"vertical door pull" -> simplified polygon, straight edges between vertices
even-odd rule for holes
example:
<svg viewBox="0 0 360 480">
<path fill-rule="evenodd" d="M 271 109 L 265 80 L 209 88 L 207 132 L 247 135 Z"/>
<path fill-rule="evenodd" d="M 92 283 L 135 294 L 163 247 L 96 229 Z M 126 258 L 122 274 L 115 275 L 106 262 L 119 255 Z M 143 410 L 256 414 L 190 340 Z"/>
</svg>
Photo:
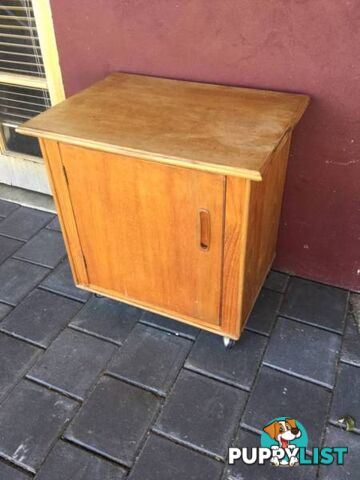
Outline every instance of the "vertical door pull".
<svg viewBox="0 0 360 480">
<path fill-rule="evenodd" d="M 204 209 L 200 209 L 199 212 L 199 244 L 201 249 L 205 251 L 209 250 L 210 244 L 210 237 L 211 233 L 210 224 L 210 214 L 208 210 Z"/>
</svg>

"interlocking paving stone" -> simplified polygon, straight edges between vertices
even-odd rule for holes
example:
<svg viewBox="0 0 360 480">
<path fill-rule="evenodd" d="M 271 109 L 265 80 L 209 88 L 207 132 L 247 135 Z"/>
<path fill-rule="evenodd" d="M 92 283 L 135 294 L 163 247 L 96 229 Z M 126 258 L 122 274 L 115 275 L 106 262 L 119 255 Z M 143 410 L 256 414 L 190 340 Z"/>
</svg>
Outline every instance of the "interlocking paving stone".
<svg viewBox="0 0 360 480">
<path fill-rule="evenodd" d="M 129 479 L 220 479 L 222 464 L 208 455 L 225 458 L 228 445 L 237 427 L 248 394 L 226 383 L 245 389 L 250 389 L 267 338 L 252 332 L 272 336 L 264 361 L 273 367 L 262 366 L 241 422 L 250 429 L 261 431 L 263 425 L 276 416 L 288 415 L 299 419 L 307 427 L 311 447 L 320 445 L 331 394 L 327 389 L 310 382 L 319 382 L 331 388 L 340 336 L 325 331 L 343 333 L 348 293 L 340 289 L 271 271 L 249 319 L 245 332 L 233 350 L 225 351 L 220 337 L 203 332 L 189 325 L 107 299 L 93 297 L 84 305 L 90 295 L 74 286 L 68 263 L 64 260 L 40 288 L 31 292 L 51 271 L 38 265 L 54 268 L 64 253 L 57 216 L 0 200 L 0 330 L 11 335 L 0 334 L 0 452 L 8 460 L 0 462 L 0 480 L 23 480 L 34 478 L 21 469 L 33 471 L 41 467 L 35 480 L 72 480 L 123 479 L 126 470 L 103 457 L 108 457 L 129 467 L 135 462 Z M 329 421 L 334 424 L 343 414 L 358 416 L 358 396 L 354 393 L 360 390 L 360 348 L 355 324 L 349 314 L 344 337 L 339 372 Z M 359 425 L 354 434 L 329 425 L 324 446 L 349 446 L 350 452 L 343 467 L 321 467 L 319 480 L 329 480 L 355 477 L 359 468 Z M 104 375 L 67 430 L 71 443 L 58 440 L 80 404 L 35 382 L 39 382 L 81 399 L 105 368 L 124 381 Z M 265 468 L 236 466 L 225 466 L 224 480 L 270 479 L 273 472 Z M 309 466 L 292 469 L 276 469 L 277 477 L 313 480 L 315 470 Z M 258 435 L 240 428 L 234 446 L 259 446 Z M 153 433 L 146 439 L 162 403 L 149 389 L 161 395 L 170 393 L 155 428 L 159 435 Z M 285 290 L 287 296 L 280 313 L 293 320 L 281 318 L 272 330 Z M 185 367 L 175 381 L 187 353 L 189 344 L 193 346 Z M 122 346 L 108 367 L 114 343 Z M 42 351 L 26 342 L 49 349 L 42 358 Z M 20 380 L 29 370 L 34 380 Z M 173 351 L 180 347 L 179 356 Z"/>
<path fill-rule="evenodd" d="M 246 393 L 231 386 L 189 371 L 182 370 L 155 426 L 155 430 L 179 442 L 221 458 L 225 458 L 227 449 L 237 425 L 247 397 Z"/>
<path fill-rule="evenodd" d="M 264 284 L 265 287 L 272 290 L 282 293 L 284 293 L 287 287 L 289 281 L 289 277 L 287 274 L 275 271 L 270 271 L 268 275 Z"/>
<path fill-rule="evenodd" d="M 342 347 L 341 360 L 354 365 L 360 367 L 360 326 L 357 326 L 356 322 L 352 315 L 348 316 L 343 343 Z"/>
<path fill-rule="evenodd" d="M 2 303 L 0 303 L 0 321 L 6 317 L 12 309 L 10 306 Z"/>
<path fill-rule="evenodd" d="M 31 370 L 27 376 L 48 386 L 82 400 L 93 383 L 109 361 L 115 349 L 114 345 L 99 339 L 71 329 L 66 329 L 54 341 L 43 356 Z"/>
<path fill-rule="evenodd" d="M 172 385 L 177 375 L 183 364 L 192 344 L 190 341 L 176 336 L 138 323 L 132 331 L 121 349 L 117 352 L 108 369 L 110 373 L 114 375 L 151 390 L 161 395 L 165 395 Z"/>
<path fill-rule="evenodd" d="M 228 350 L 224 348 L 222 338 L 216 335 L 205 332 L 201 332 L 194 345 L 185 363 L 186 367 L 243 388 L 250 389 L 253 382 L 268 340 L 266 337 L 249 331 L 244 331 L 239 340 L 232 349 Z"/>
<path fill-rule="evenodd" d="M 66 254 L 65 248 L 61 233 L 54 230 L 46 229 L 44 228 L 38 233 L 13 255 L 15 258 L 24 259 L 43 266 L 52 268 L 55 267 Z"/>
<path fill-rule="evenodd" d="M 154 394 L 116 379 L 105 376 L 101 378 L 98 384 L 67 430 L 65 435 L 67 439 L 71 440 L 89 449 L 128 466 L 133 463 L 136 453 L 145 434 L 149 428 L 157 412 L 160 405 L 158 400 Z"/>
<path fill-rule="evenodd" d="M 75 286 L 69 264 L 67 260 L 60 263 L 55 269 L 45 280 L 41 285 L 41 287 L 50 291 L 64 295 L 70 298 L 84 302 L 90 297 L 90 293 L 79 288 Z"/>
<path fill-rule="evenodd" d="M 26 469 L 35 473 L 47 455 L 53 443 L 61 433 L 64 427 L 74 414 L 77 403 L 57 393 L 28 381 L 22 381 L 13 389 L 0 406 L 0 423 L 1 427 L 0 442 L 0 455 L 11 460 Z"/>
<path fill-rule="evenodd" d="M 328 426 L 325 437 L 324 444 L 325 447 L 348 447 L 348 453 L 344 455 L 344 465 L 338 465 L 334 464 L 330 465 L 320 465 L 318 480 L 348 480 L 352 479 L 354 480 L 359 478 L 360 464 L 360 440 L 358 435 L 346 431 L 332 426 Z"/>
<path fill-rule="evenodd" d="M 14 211 L 0 223 L 0 233 L 21 240 L 28 240 L 38 231 L 53 219 L 53 214 L 25 207 L 20 207 Z"/>
<path fill-rule="evenodd" d="M 264 465 L 255 464 L 253 465 L 247 465 L 240 460 L 237 460 L 233 465 L 227 464 L 224 475 L 223 480 L 282 480 L 315 480 L 317 471 L 317 468 L 313 466 L 299 466 L 292 468 L 273 467 L 268 460 Z M 240 429 L 232 446 L 236 448 L 256 448 L 260 447 L 260 435 L 241 429 Z"/>
<path fill-rule="evenodd" d="M 145 324 L 156 327 L 183 337 L 191 339 L 195 339 L 199 333 L 199 329 L 186 324 L 148 311 L 144 311 L 140 321 Z"/>
<path fill-rule="evenodd" d="M 266 289 L 262 289 L 247 322 L 246 327 L 247 329 L 267 335 L 269 335 L 275 321 L 280 305 L 283 296 L 276 292 Z"/>
<path fill-rule="evenodd" d="M 337 332 L 342 333 L 344 328 L 345 316 L 348 297 L 348 292 L 342 289 L 325 285 L 299 278 L 291 278 L 287 292 L 283 303 L 281 307 L 281 314 L 285 316 L 328 329 Z"/>
<path fill-rule="evenodd" d="M 0 199 L 0 217 L 6 217 L 11 213 L 20 207 L 20 205 L 12 202 L 10 202 Z"/>
<path fill-rule="evenodd" d="M 98 298 L 93 296 L 71 322 L 70 326 L 78 330 L 83 331 L 103 339 L 112 341 L 120 346 L 127 337 L 142 314 L 142 310 L 117 301 L 105 298 Z"/>
<path fill-rule="evenodd" d="M 24 245 L 23 242 L 8 237 L 2 236 L 0 234 L 0 263 L 1 263 L 15 252 L 23 245 Z"/>
<path fill-rule="evenodd" d="M 17 468 L 9 465 L 2 461 L 0 461 L 0 476 L 1 480 L 30 480 L 31 476 L 24 473 Z"/>
<path fill-rule="evenodd" d="M 300 379 L 272 369 L 268 367 L 262 367 L 258 375 L 257 381 L 250 395 L 242 420 L 242 424 L 262 432 L 263 426 L 275 418 L 283 416 L 287 416 L 298 420 L 304 425 L 307 430 L 309 438 L 309 448 L 319 446 L 331 396 L 330 391 L 322 387 Z"/>
<path fill-rule="evenodd" d="M 49 455 L 36 477 L 36 480 L 122 480 L 125 476 L 126 472 L 123 468 L 84 450 L 64 442 L 59 441 Z"/>
<path fill-rule="evenodd" d="M 46 348 L 51 342 L 66 326 L 83 305 L 82 303 L 42 290 L 36 289 L 29 294 L 27 298 L 20 303 L 8 316 L 0 325 L 1 330 Z"/>
<path fill-rule="evenodd" d="M 49 270 L 46 268 L 18 260 L 10 258 L 0 265 L 0 301 L 14 305 L 15 305 L 20 301 L 48 274 Z"/>
<path fill-rule="evenodd" d="M 163 438 L 151 434 L 147 440 L 145 446 L 138 459 L 129 476 L 129 480 L 213 480 L 219 480 L 223 467 L 221 463 L 213 459 Z"/>
<path fill-rule="evenodd" d="M 330 388 L 334 386 L 337 359 L 341 346 L 341 336 L 337 334 L 320 329 L 316 327 L 280 317 L 277 321 L 275 328 L 271 336 L 267 350 L 264 359 L 264 363 L 279 369 L 310 380 Z"/>
<path fill-rule="evenodd" d="M 56 215 L 53 220 L 46 226 L 46 228 L 56 230 L 60 232 L 61 230 L 61 229 L 58 217 Z"/>
<path fill-rule="evenodd" d="M 31 367 L 40 351 L 39 349 L 21 341 L 4 334 L 0 334 L 0 353 L 1 357 L 0 366 L 0 402 L 9 390 L 27 371 Z M 1 434 L 1 426 L 0 428 L 0 436 Z"/>
<path fill-rule="evenodd" d="M 349 415 L 357 419 L 359 418 L 360 378 L 360 368 L 349 364 L 340 363 L 334 392 L 330 414 L 330 418 L 332 422 L 336 423 L 339 418 L 345 415 Z M 358 421 L 354 431 L 360 433 L 360 422 Z"/>
</svg>

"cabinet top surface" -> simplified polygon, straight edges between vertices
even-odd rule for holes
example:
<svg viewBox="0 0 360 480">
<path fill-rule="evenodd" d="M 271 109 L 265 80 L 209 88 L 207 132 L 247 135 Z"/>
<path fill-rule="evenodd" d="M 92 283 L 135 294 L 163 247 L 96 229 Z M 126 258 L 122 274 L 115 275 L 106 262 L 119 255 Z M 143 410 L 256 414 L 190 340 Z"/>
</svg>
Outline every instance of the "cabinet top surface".
<svg viewBox="0 0 360 480">
<path fill-rule="evenodd" d="M 123 73 L 114 73 L 18 127 L 20 133 L 69 143 L 86 147 L 178 165 L 194 167 L 209 171 L 235 175 L 260 180 L 271 154 L 288 130 L 299 121 L 309 102 L 309 97 L 303 95 L 164 79 Z"/>
</svg>

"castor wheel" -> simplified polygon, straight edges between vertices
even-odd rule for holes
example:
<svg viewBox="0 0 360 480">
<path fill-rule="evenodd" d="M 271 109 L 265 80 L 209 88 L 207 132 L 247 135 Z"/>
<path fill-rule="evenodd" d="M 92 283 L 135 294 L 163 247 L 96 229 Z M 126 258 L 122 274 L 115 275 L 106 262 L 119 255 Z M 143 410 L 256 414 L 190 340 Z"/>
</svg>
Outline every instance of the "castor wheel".
<svg viewBox="0 0 360 480">
<path fill-rule="evenodd" d="M 229 349 L 233 348 L 236 342 L 234 341 L 236 340 L 231 339 L 228 337 L 223 337 L 223 341 L 225 348 L 229 350 Z"/>
<path fill-rule="evenodd" d="M 94 294 L 96 298 L 103 298 L 103 295 L 96 293 Z"/>
</svg>

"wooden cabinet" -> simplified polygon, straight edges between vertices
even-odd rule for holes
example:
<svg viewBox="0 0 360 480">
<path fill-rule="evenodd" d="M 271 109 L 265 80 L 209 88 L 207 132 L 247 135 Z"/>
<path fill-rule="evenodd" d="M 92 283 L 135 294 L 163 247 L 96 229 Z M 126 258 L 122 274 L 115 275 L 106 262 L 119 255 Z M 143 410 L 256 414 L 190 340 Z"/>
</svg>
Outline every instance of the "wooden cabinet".
<svg viewBox="0 0 360 480">
<path fill-rule="evenodd" d="M 232 339 L 238 339 L 274 258 L 288 152 L 292 130 L 308 104 L 307 96 L 168 80 L 128 74 L 114 74 L 19 127 L 19 132 L 39 137 L 45 159 L 75 281 L 78 286 L 197 326 Z"/>
</svg>

